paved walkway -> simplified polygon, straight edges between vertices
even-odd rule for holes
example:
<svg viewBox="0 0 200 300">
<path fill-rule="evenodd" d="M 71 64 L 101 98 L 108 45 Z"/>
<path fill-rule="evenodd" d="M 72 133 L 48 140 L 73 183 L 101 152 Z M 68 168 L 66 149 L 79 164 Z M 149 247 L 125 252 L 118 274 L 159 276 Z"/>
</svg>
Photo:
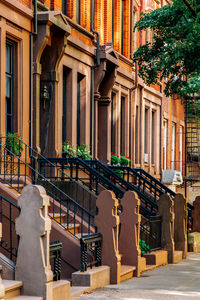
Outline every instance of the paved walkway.
<svg viewBox="0 0 200 300">
<path fill-rule="evenodd" d="M 200 300 L 200 253 L 196 254 L 189 254 L 187 259 L 175 265 L 169 265 L 157 268 L 157 269 L 143 273 L 140 278 L 134 278 L 121 283 L 120 285 L 111 285 L 99 290 L 95 291 L 90 294 L 81 296 L 75 299 L 84 300 L 107 300 L 116 299 L 131 300 L 129 299 L 140 300 L 144 299 L 153 300 L 161 300 L 172 299 L 177 300 L 188 299 L 196 299 Z"/>
</svg>

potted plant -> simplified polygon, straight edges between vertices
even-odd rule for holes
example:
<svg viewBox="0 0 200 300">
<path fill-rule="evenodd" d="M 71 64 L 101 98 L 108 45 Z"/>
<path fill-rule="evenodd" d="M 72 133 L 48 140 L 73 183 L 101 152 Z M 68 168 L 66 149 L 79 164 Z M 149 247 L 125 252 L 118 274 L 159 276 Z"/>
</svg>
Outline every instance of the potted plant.
<svg viewBox="0 0 200 300">
<path fill-rule="evenodd" d="M 72 145 L 72 143 L 68 141 L 66 141 L 65 143 L 64 141 L 63 148 L 63 156 L 66 157 L 76 157 L 76 149 L 74 145 Z"/>
<path fill-rule="evenodd" d="M 24 150 L 23 145 L 20 139 L 21 139 L 20 135 L 17 133 L 12 133 L 8 132 L 6 142 L 6 147 L 9 151 L 8 150 L 8 155 L 10 155 L 15 154 L 15 155 L 20 157 L 23 150 Z"/>
<path fill-rule="evenodd" d="M 84 160 L 91 160 L 92 156 L 90 154 L 90 150 L 89 150 L 87 145 L 85 144 L 80 144 L 77 148 L 77 157 L 78 157 Z"/>
</svg>

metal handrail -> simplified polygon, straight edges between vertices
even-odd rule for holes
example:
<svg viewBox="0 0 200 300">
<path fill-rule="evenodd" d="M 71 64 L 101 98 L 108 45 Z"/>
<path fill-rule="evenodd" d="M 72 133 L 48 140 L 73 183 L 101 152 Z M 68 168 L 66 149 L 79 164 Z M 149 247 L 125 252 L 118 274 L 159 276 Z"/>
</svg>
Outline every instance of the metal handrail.
<svg viewBox="0 0 200 300">
<path fill-rule="evenodd" d="M 18 248 L 19 240 L 19 238 L 16 233 L 15 228 L 15 218 L 17 214 L 17 217 L 20 213 L 20 207 L 12 202 L 8 199 L 2 195 L 0 195 L 0 222 L 6 226 L 6 236 L 4 236 L 4 226 L 2 232 L 2 237 L 0 243 L 1 248 L 7 253 L 9 254 L 9 258 L 12 260 L 16 260 Z"/>
<path fill-rule="evenodd" d="M 25 169 L 27 172 L 26 168 L 34 173 L 35 177 L 40 178 L 40 184 L 45 185 L 47 192 L 53 199 L 53 215 L 50 215 L 51 218 L 58 223 L 76 237 L 75 230 L 73 234 L 68 228 L 69 222 L 67 222 L 67 226 L 61 225 L 61 217 L 59 222 L 55 217 L 55 201 L 59 202 L 59 211 L 62 211 L 64 207 L 67 208 L 67 219 L 69 219 L 69 212 L 70 204 L 75 209 L 71 212 L 74 216 L 74 225 L 75 223 L 75 215 L 82 217 L 81 221 L 83 222 L 83 216 L 87 216 L 87 220 L 89 220 L 88 228 L 89 234 L 91 230 L 90 227 L 95 231 L 94 222 L 94 215 L 92 214 L 72 198 L 60 189 L 44 176 L 41 174 L 29 164 L 27 162 L 26 155 L 24 160 L 2 144 L 2 139 L 5 138 L 5 142 L 7 137 L 0 137 L 0 147 L 4 149 L 4 155 L 9 153 L 12 158 L 16 158 L 18 161 L 18 166 L 21 162 L 25 165 Z M 10 183 L 5 177 L 0 179 L 5 182 L 13 188 L 19 192 L 19 178 L 21 175 L 20 171 L 18 174 L 18 189 L 13 186 L 13 182 Z M 23 144 L 29 148 L 32 152 L 37 153 L 38 156 L 42 156 L 21 140 L 16 138 L 19 142 Z M 48 185 L 60 195 L 56 196 L 54 192 L 53 194 L 47 187 Z M 25 171 L 25 184 L 26 182 L 26 177 L 31 178 L 31 176 Z M 47 162 L 50 164 L 60 172 L 62 171 L 50 162 Z M 82 229 L 84 224 L 81 224 L 81 235 L 83 234 Z M 77 182 L 76 181 L 68 176 L 73 182 Z M 32 154 L 31 158 L 37 159 Z M 79 187 L 84 190 L 86 190 L 80 185 Z M 11 177 L 15 174 L 11 172 Z M 10 162 L 14 164 L 14 160 Z M 12 137 L 11 137 L 11 139 L 16 139 Z M 7 170 L 2 170 L 5 172 Z M 8 174 L 3 174 L 6 176 Z M 63 198 L 61 201 L 61 197 Z M 5 164 L 5 159 L 4 162 Z"/>
<path fill-rule="evenodd" d="M 122 198 L 124 194 L 124 190 L 117 186 L 108 178 L 104 176 L 100 173 L 94 168 L 90 166 L 88 162 L 91 162 L 89 161 L 83 161 L 82 159 L 78 158 L 48 158 L 48 160 L 54 163 L 58 163 L 61 165 L 75 164 L 77 166 L 82 166 L 87 170 L 94 176 L 96 176 L 96 181 L 101 184 L 105 187 L 115 192 L 117 198 Z M 157 204 L 146 196 L 147 195 L 144 195 L 136 188 L 124 181 L 124 188 L 126 185 L 126 190 L 134 190 L 139 196 L 141 198 L 153 208 L 153 209 L 150 210 L 141 203 L 140 208 L 140 213 L 146 217 L 150 217 L 148 216 L 155 215 L 157 211 Z M 120 181 L 122 177 L 116 176 L 116 172 L 113 172 L 107 168 L 108 169 L 104 169 L 112 175 L 110 176 L 116 177 L 116 179 Z M 42 159 L 38 161 L 42 162 Z M 77 180 L 80 178 L 76 178 Z"/>
</svg>

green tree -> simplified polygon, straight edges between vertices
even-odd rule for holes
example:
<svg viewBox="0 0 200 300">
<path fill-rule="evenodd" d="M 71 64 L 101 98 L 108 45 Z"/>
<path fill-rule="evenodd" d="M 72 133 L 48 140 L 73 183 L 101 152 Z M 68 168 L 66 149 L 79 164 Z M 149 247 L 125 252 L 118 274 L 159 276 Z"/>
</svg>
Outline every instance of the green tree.
<svg viewBox="0 0 200 300">
<path fill-rule="evenodd" d="M 200 91 L 200 0 L 174 0 L 170 4 L 146 14 L 142 14 L 140 20 L 136 23 L 135 28 L 141 31 L 149 29 L 153 31 L 153 38 L 152 43 L 147 42 L 145 45 L 140 46 L 133 56 L 133 61 L 138 63 L 139 69 L 139 74 L 146 84 L 154 84 L 160 79 L 166 79 L 166 83 L 165 94 L 168 96 L 174 94 L 178 94 L 184 97 Z"/>
</svg>

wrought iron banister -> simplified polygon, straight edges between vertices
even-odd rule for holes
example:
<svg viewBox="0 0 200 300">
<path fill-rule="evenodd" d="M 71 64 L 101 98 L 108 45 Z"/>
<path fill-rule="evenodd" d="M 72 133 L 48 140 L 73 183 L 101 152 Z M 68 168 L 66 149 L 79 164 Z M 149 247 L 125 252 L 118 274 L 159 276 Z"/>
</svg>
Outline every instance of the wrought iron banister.
<svg viewBox="0 0 200 300">
<path fill-rule="evenodd" d="M 61 258 L 62 244 L 58 239 L 57 241 L 51 242 L 50 243 L 50 259 L 53 259 L 53 280 L 56 281 L 61 279 Z"/>
<path fill-rule="evenodd" d="M 156 202 L 152 200 L 149 196 L 146 195 L 142 192 L 136 187 L 131 184 L 122 178 L 108 167 L 109 166 L 106 166 L 99 161 L 97 160 L 91 160 L 86 162 L 100 173 L 111 180 L 122 189 L 125 191 L 130 190 L 135 191 L 139 197 L 141 201 L 142 206 L 143 206 L 150 210 L 149 211 L 153 212 L 154 216 L 157 213 L 158 207 Z"/>
<path fill-rule="evenodd" d="M 15 219 L 19 216 L 20 212 L 20 207 L 17 205 L 13 203 L 8 199 L 2 195 L 0 195 L 0 222 L 3 224 L 2 229 L 2 238 L 0 244 L 0 245 L 2 249 L 9 258 L 14 261 L 16 260 L 19 241 L 19 239 L 16 233 L 15 228 Z"/>
<path fill-rule="evenodd" d="M 81 251 L 81 272 L 87 271 L 88 266 L 89 267 L 91 268 L 94 266 L 100 266 L 101 264 L 101 249 L 102 237 L 101 233 L 96 233 L 94 234 L 81 236 L 83 237 L 80 239 Z"/>
<path fill-rule="evenodd" d="M 117 185 L 110 180 L 110 177 L 112 177 L 119 181 L 122 179 L 116 175 L 114 171 L 113 173 L 109 168 L 105 169 L 105 173 L 101 172 L 88 164 L 88 161 L 84 161 L 79 158 L 48 158 L 48 160 L 60 167 L 63 170 L 69 171 L 71 176 L 75 179 L 80 181 L 81 183 L 85 185 L 90 189 L 91 189 L 98 195 L 102 189 L 102 187 L 113 191 L 118 199 L 123 197 L 125 191 L 130 189 L 136 191 L 141 198 L 142 202 L 140 206 L 140 213 L 148 218 L 151 215 L 155 215 L 157 211 L 157 204 L 146 196 L 142 194 L 139 190 L 124 181 L 123 184 L 126 189 L 124 189 L 120 186 Z M 39 160 L 40 164 L 44 163 L 43 160 Z M 111 176 L 107 176 L 108 171 Z M 75 169 L 75 172 L 72 170 Z"/>
<path fill-rule="evenodd" d="M 17 138 L 17 143 L 20 142 L 23 146 L 23 153 L 15 153 L 11 151 L 14 147 L 7 148 L 7 137 L 0 137 L 0 157 L 1 161 L 0 168 L 0 180 L 9 185 L 19 192 L 21 183 L 26 184 L 29 179 L 34 178 L 34 183 L 44 185 L 48 195 L 52 198 L 51 205 L 51 218 L 75 236 L 75 225 L 73 230 L 71 230 L 71 225 L 76 223 L 78 215 L 79 219 L 81 235 L 84 233 L 90 233 L 95 231 L 94 224 L 94 215 L 80 204 L 80 193 L 84 203 L 85 194 L 89 195 L 91 202 L 94 196 L 87 190 L 70 177 L 63 173 L 64 176 L 70 181 L 74 183 L 79 192 L 77 195 L 76 201 L 61 189 L 44 176 L 38 170 L 38 166 L 32 167 L 32 161 L 36 162 L 37 157 L 43 158 L 46 162 L 46 158 L 41 155 L 24 143 L 24 142 Z M 47 162 L 54 168 L 54 172 L 60 172 L 62 171 L 50 162 Z M 61 224 L 61 214 L 65 214 L 64 224 Z M 27 157 L 28 153 L 32 153 L 31 157 Z M 56 216 L 60 213 L 60 221 Z"/>
</svg>

